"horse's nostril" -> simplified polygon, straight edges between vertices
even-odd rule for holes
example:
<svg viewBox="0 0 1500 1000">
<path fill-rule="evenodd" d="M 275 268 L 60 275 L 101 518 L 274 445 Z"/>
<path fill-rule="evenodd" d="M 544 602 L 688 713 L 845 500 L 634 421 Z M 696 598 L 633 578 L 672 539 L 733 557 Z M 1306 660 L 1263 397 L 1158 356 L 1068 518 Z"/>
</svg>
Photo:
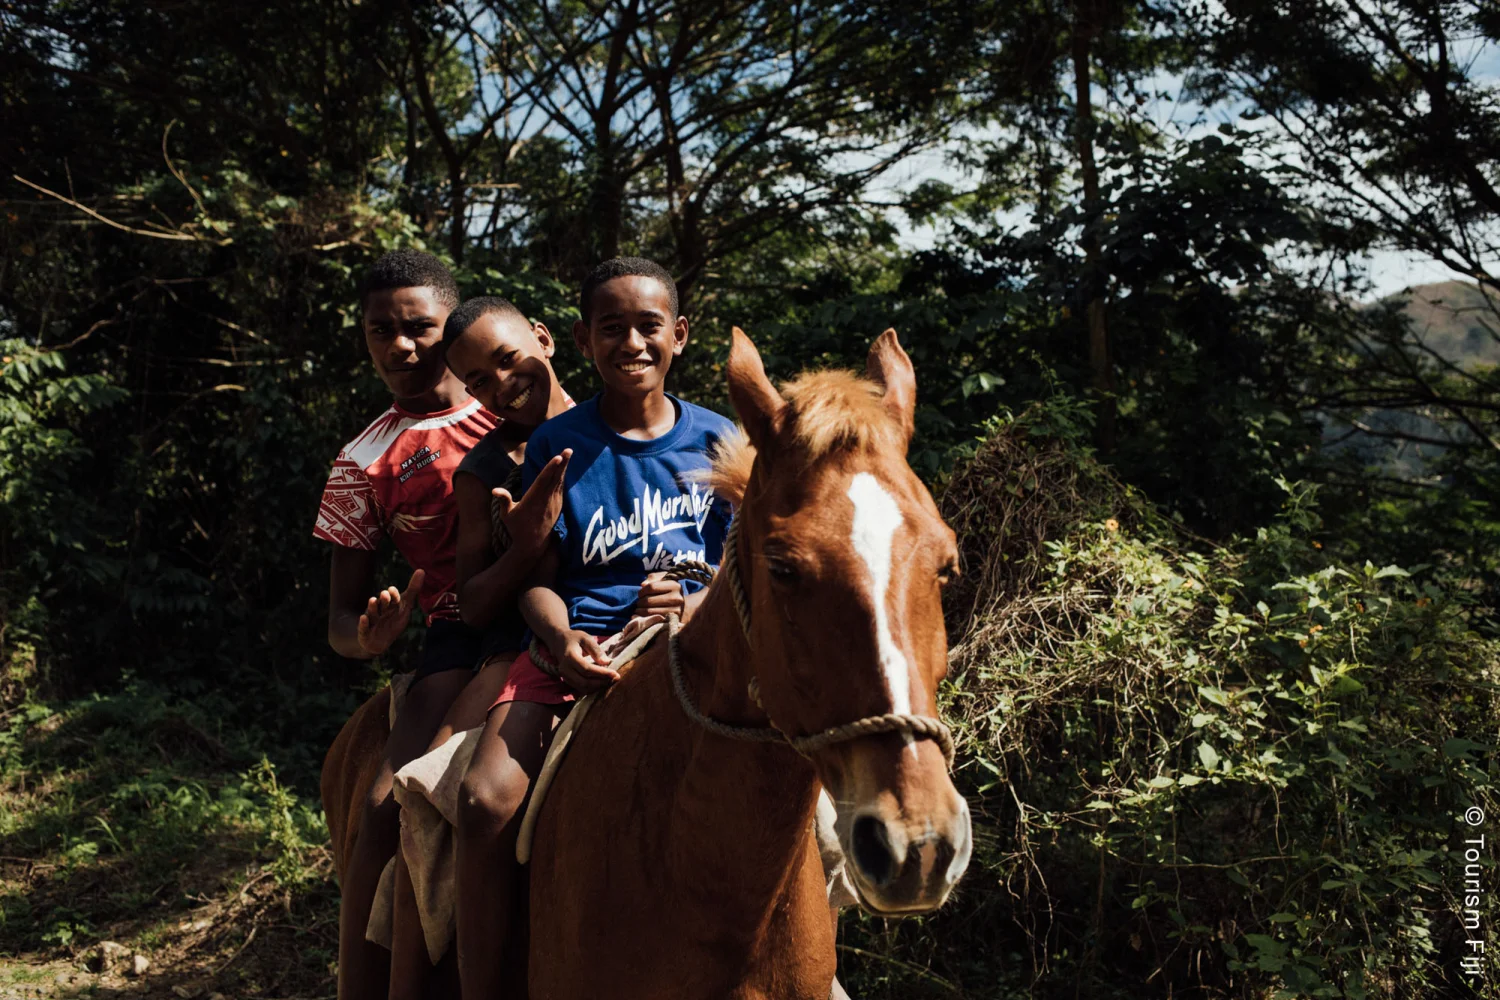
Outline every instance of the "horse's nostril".
<svg viewBox="0 0 1500 1000">
<path fill-rule="evenodd" d="M 852 843 L 854 860 L 863 874 L 877 886 L 886 886 L 896 874 L 896 866 L 891 850 L 885 824 L 872 816 L 863 816 L 855 820 L 852 832 Z"/>
</svg>

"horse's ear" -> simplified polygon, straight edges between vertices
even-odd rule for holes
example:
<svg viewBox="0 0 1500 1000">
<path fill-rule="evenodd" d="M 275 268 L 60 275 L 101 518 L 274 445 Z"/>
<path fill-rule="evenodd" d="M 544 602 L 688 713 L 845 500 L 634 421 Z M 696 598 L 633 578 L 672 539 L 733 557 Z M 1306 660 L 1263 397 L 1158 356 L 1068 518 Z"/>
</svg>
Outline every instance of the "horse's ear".
<svg viewBox="0 0 1500 1000">
<path fill-rule="evenodd" d="M 902 429 L 908 443 L 914 431 L 914 417 L 916 398 L 916 386 L 914 370 L 911 360 L 899 343 L 894 329 L 888 329 L 875 340 L 870 349 L 867 364 L 867 377 L 884 387 L 884 402 L 889 413 Z"/>
<path fill-rule="evenodd" d="M 786 404 L 766 375 L 760 355 L 748 336 L 738 326 L 732 329 L 732 344 L 727 365 L 729 397 L 752 443 L 763 453 L 770 439 L 780 427 Z"/>
</svg>

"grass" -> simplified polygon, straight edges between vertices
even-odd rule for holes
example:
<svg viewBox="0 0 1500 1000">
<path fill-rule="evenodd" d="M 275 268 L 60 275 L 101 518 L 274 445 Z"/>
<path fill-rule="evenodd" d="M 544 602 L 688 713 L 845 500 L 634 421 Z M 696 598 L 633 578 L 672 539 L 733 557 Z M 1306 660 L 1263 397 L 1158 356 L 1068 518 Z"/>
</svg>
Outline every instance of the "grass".
<svg viewBox="0 0 1500 1000">
<path fill-rule="evenodd" d="M 286 755 L 303 771 L 299 785 L 285 785 L 273 760 L 252 754 L 264 732 L 209 723 L 220 716 L 207 707 L 139 684 L 120 693 L 59 706 L 25 702 L 6 713 L 0 736 L 0 957 L 0 979 L 42 996 L 160 996 L 311 997 L 332 995 L 337 942 L 337 900 L 326 833 L 303 751 Z M 143 976 L 133 974 L 137 954 L 148 962 Z M 112 960 L 100 960 L 107 941 Z"/>
</svg>

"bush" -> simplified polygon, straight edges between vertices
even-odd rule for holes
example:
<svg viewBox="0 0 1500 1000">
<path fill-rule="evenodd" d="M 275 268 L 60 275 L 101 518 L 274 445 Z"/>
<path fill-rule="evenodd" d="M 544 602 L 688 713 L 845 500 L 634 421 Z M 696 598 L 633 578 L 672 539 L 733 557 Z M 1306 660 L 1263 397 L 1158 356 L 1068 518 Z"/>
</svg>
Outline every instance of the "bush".
<svg viewBox="0 0 1500 1000">
<path fill-rule="evenodd" d="M 1171 994 L 1199 987 L 1216 996 L 1398 997 L 1459 988 L 1462 934 L 1457 918 L 1467 806 L 1496 813 L 1496 646 L 1470 632 L 1463 603 L 1399 567 L 1345 566 L 1324 558 L 1312 490 L 1287 483 L 1283 515 L 1255 537 L 1216 547 L 1185 533 L 1056 432 L 1070 415 L 1043 406 L 1000 422 L 947 486 L 940 505 L 964 546 L 965 574 L 950 605 L 954 646 L 945 704 L 961 745 L 957 777 L 975 812 L 976 857 L 954 903 L 929 920 L 883 931 L 869 919 L 854 928 L 848 948 L 898 957 L 907 968 L 864 960 L 850 980 L 872 997 L 948 985 L 971 997 Z M 881 993 L 883 981 L 901 983 L 902 992 Z"/>
</svg>

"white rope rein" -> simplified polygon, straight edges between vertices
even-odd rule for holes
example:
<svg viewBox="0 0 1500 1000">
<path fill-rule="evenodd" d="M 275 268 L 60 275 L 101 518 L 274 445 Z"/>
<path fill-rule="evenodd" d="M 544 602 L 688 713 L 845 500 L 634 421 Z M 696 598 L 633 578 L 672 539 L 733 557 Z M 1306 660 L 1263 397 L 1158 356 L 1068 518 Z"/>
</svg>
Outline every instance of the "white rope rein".
<svg viewBox="0 0 1500 1000">
<path fill-rule="evenodd" d="M 805 757 L 829 746 L 876 734 L 899 733 L 911 739 L 929 738 L 938 744 L 950 769 L 954 760 L 954 748 L 950 730 L 939 718 L 901 713 L 890 713 L 864 718 L 802 737 L 790 737 L 773 721 L 769 727 L 737 726 L 714 719 L 698 709 L 686 682 L 678 638 L 682 625 L 676 613 L 668 615 L 668 653 L 673 689 L 686 715 L 701 727 L 727 739 L 755 742 L 785 742 Z M 750 614 L 738 563 L 738 530 L 742 519 L 736 516 L 725 539 L 720 575 L 725 576 L 747 643 L 751 641 Z M 689 579 L 706 584 L 716 577 L 712 567 L 698 561 L 681 561 L 667 571 L 667 579 Z M 757 705 L 761 705 L 757 679 L 752 677 L 749 686 L 750 697 Z"/>
</svg>

